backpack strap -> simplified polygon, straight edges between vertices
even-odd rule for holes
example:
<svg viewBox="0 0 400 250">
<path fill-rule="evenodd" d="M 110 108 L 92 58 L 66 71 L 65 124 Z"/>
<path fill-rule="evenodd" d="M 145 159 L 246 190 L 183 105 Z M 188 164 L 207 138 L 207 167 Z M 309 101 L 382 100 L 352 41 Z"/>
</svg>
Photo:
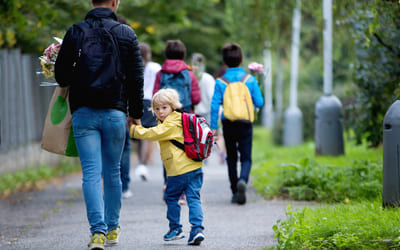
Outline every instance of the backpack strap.
<svg viewBox="0 0 400 250">
<path fill-rule="evenodd" d="M 181 143 L 173 139 L 168 141 L 170 141 L 170 142 L 180 149 L 184 151 L 184 144 Z"/>
<path fill-rule="evenodd" d="M 225 77 L 223 76 L 217 79 L 219 80 L 225 84 L 226 85 L 227 85 L 231 82 Z"/>
<path fill-rule="evenodd" d="M 111 31 L 111 30 L 120 25 L 122 24 L 116 21 L 114 23 L 113 21 L 109 21 L 107 20 L 109 19 L 105 19 L 108 21 L 103 21 L 102 22 L 103 27 L 104 27 L 109 30 Z"/>
<path fill-rule="evenodd" d="M 231 82 L 225 77 L 223 76 L 217 79 L 219 80 L 225 84 L 227 85 Z M 250 76 L 250 74 L 246 74 L 241 78 L 240 82 L 245 83 L 246 83 L 246 82 Z"/>
<path fill-rule="evenodd" d="M 241 78 L 240 82 L 245 83 L 246 83 L 248 79 L 250 76 L 250 74 L 246 74 Z"/>
</svg>

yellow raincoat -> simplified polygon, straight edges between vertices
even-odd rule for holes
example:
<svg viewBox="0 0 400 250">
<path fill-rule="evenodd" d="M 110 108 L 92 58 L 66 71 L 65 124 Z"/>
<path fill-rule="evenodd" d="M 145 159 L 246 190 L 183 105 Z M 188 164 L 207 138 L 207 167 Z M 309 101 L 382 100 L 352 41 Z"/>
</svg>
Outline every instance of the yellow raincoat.
<svg viewBox="0 0 400 250">
<path fill-rule="evenodd" d="M 149 128 L 145 128 L 141 126 L 132 125 L 130 129 L 130 137 L 140 139 L 145 139 L 159 142 L 161 159 L 163 162 L 166 169 L 167 176 L 175 176 L 184 174 L 193 171 L 202 167 L 204 162 L 200 161 L 195 161 L 187 157 L 184 151 L 178 148 L 169 141 L 169 140 L 173 139 L 183 144 L 184 140 L 181 114 L 175 111 L 168 115 L 162 123 L 159 120 L 157 126 Z"/>
</svg>

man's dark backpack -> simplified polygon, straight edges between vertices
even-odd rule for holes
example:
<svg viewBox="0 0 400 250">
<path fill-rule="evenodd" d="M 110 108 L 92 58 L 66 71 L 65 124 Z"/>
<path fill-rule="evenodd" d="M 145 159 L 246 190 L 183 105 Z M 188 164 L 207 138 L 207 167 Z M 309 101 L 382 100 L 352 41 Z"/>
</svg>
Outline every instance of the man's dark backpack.
<svg viewBox="0 0 400 250">
<path fill-rule="evenodd" d="M 161 76 L 160 85 L 160 89 L 166 88 L 170 88 L 174 89 L 178 92 L 182 106 L 182 110 L 186 112 L 190 112 L 191 106 L 192 105 L 191 98 L 191 80 L 188 68 L 178 73 L 172 73 L 162 72 Z"/>
<path fill-rule="evenodd" d="M 78 88 L 88 94 L 88 98 L 97 98 L 105 100 L 109 100 L 109 98 L 103 98 L 101 97 L 120 95 L 124 77 L 120 60 L 120 55 L 118 43 L 111 30 L 120 24 L 119 22 L 108 20 L 100 20 L 101 24 L 97 27 L 94 27 L 89 23 L 85 21 L 75 24 L 78 29 L 81 30 L 81 34 L 77 42 L 76 51 L 77 55 L 73 68 L 74 80 L 77 84 Z"/>
</svg>

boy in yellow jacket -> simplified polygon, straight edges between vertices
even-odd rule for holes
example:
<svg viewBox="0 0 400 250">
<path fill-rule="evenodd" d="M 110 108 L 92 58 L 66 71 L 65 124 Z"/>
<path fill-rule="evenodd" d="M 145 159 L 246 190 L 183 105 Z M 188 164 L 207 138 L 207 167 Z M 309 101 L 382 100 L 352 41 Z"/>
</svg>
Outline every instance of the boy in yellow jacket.
<svg viewBox="0 0 400 250">
<path fill-rule="evenodd" d="M 182 115 L 175 110 L 182 108 L 182 104 L 179 101 L 179 95 L 176 90 L 168 88 L 159 90 L 153 97 L 152 102 L 152 109 L 158 119 L 158 126 L 147 128 L 133 124 L 130 129 L 130 136 L 133 138 L 150 140 L 159 142 L 161 158 L 165 166 L 167 177 L 167 182 L 164 196 L 167 206 L 167 217 L 169 221 L 169 230 L 164 236 L 165 241 L 175 240 L 184 238 L 182 227 L 180 223 L 180 206 L 178 201 L 182 193 L 185 192 L 189 210 L 189 221 L 192 225 L 188 243 L 190 245 L 199 245 L 205 238 L 203 232 L 204 228 L 202 225 L 203 215 L 200 197 L 200 192 L 203 182 L 202 161 L 195 161 L 187 157 L 184 151 L 175 146 L 170 140 L 175 140 L 183 144 L 184 142 L 182 119 Z"/>
</svg>

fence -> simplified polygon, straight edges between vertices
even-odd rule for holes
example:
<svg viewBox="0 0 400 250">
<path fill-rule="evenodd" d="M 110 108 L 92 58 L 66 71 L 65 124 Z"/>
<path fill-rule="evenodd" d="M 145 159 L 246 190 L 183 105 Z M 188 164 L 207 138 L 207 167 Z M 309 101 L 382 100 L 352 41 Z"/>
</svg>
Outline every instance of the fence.
<svg viewBox="0 0 400 250">
<path fill-rule="evenodd" d="M 57 161 L 59 157 L 48 153 L 40 149 L 40 143 L 44 121 L 54 87 L 39 87 L 41 79 L 35 73 L 42 70 L 37 55 L 26 54 L 22 54 L 18 48 L 11 50 L 0 50 L 0 174 L 7 171 L 13 171 L 44 163 Z"/>
</svg>

